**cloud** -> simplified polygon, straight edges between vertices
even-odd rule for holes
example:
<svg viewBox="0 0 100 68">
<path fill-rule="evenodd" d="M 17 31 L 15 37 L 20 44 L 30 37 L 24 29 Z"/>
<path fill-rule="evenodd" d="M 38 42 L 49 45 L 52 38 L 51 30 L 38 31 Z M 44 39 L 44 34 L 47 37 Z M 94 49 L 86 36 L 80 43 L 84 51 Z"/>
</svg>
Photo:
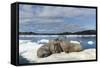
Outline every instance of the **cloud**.
<svg viewBox="0 0 100 68">
<path fill-rule="evenodd" d="M 44 18 L 48 17 L 46 18 L 51 17 L 49 18 L 54 17 L 52 18 L 57 17 L 59 16 L 59 18 L 62 17 L 73 17 L 82 15 L 85 16 L 83 15 L 87 16 L 91 14 L 95 14 L 95 9 L 81 8 L 67 7 L 61 7 L 47 6 L 42 6 L 36 5 L 38 6 L 34 5 L 36 6 L 32 5 L 20 5 L 20 9 L 23 9 L 21 10 L 20 11 L 20 17 L 24 17 L 22 18 L 27 17 L 36 17 L 40 18 L 38 17 L 43 18 Z"/>
<path fill-rule="evenodd" d="M 48 31 L 53 32 L 51 31 L 56 32 L 71 31 L 80 30 L 84 29 L 84 26 L 81 24 L 78 23 L 83 20 L 85 19 L 83 18 L 89 18 L 91 16 L 95 16 L 95 9 L 82 8 L 66 7 L 59 7 L 47 6 L 31 5 L 20 5 L 19 10 L 19 22 L 21 26 L 20 27 L 21 31 L 42 31 L 40 32 L 45 31 L 43 32 L 47 31 L 50 32 Z M 71 22 L 71 20 L 74 20 L 75 19 L 74 25 L 73 22 Z M 70 21 L 69 20 L 70 19 L 71 19 Z M 79 21 L 76 21 L 77 20 Z"/>
</svg>

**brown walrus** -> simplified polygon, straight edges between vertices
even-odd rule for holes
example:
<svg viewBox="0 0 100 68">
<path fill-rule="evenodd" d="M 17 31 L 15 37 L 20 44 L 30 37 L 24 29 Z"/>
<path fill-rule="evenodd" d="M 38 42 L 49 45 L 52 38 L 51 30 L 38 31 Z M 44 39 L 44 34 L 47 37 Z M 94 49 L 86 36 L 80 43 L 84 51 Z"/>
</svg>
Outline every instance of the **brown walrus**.
<svg viewBox="0 0 100 68">
<path fill-rule="evenodd" d="M 52 54 L 50 50 L 49 49 L 49 44 L 46 44 L 42 46 L 38 49 L 37 54 L 38 57 L 43 58 L 48 56 Z"/>
<path fill-rule="evenodd" d="M 52 40 L 50 40 L 49 43 L 45 44 L 38 49 L 37 54 L 38 57 L 43 57 L 41 58 L 46 57 L 52 54 L 57 53 L 63 52 L 63 51 L 60 45 L 59 41 L 54 40 L 56 41 Z"/>
<path fill-rule="evenodd" d="M 63 52 L 62 48 L 61 48 L 59 40 L 55 40 L 57 39 L 49 41 L 49 50 L 53 53 L 51 54 Z"/>
<path fill-rule="evenodd" d="M 66 41 L 62 41 L 61 40 L 60 45 L 63 50 L 63 52 L 69 53 L 70 52 L 77 52 L 83 50 L 81 45 L 77 43 L 71 43 Z"/>
<path fill-rule="evenodd" d="M 71 43 L 68 41 L 61 40 L 57 39 L 53 40 L 51 40 L 46 44 L 45 44 L 39 48 L 37 52 L 37 56 L 41 58 L 50 56 L 52 54 L 63 52 L 69 53 L 70 52 L 77 52 L 82 50 L 82 46 L 79 44 L 75 43 Z"/>
</svg>

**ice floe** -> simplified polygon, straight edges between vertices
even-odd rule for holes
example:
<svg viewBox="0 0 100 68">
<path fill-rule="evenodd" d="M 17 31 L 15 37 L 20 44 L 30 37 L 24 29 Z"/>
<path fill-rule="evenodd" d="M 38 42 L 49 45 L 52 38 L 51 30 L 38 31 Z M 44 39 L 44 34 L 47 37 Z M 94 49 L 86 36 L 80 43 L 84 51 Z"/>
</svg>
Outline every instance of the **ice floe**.
<svg viewBox="0 0 100 68">
<path fill-rule="evenodd" d="M 76 52 L 66 53 L 64 52 L 56 54 L 53 54 L 45 58 L 38 58 L 37 56 L 37 52 L 38 48 L 39 48 L 44 44 L 39 44 L 35 42 L 29 41 L 31 40 L 25 40 L 27 41 L 23 40 L 19 40 L 19 55 L 26 59 L 31 63 L 38 63 L 47 62 L 51 62 L 66 61 L 70 61 L 85 60 L 91 60 L 96 59 L 96 49 L 95 48 L 87 49 L 84 50 L 80 52 Z M 77 41 L 69 41 L 73 43 L 78 43 L 79 45 L 79 42 Z M 41 42 L 49 42 L 46 40 L 40 40 L 42 41 L 38 41 Z"/>
</svg>

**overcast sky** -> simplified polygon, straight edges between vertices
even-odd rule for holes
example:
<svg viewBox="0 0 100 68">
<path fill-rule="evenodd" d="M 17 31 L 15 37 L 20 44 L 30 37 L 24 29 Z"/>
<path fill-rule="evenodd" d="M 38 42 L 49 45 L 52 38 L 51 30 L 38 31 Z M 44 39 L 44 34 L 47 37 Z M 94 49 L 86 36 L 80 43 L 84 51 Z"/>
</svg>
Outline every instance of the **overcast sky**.
<svg viewBox="0 0 100 68">
<path fill-rule="evenodd" d="M 73 32 L 87 30 L 95 30 L 96 26 L 95 28 L 96 24 L 96 18 L 95 20 L 96 14 L 96 10 L 92 8 L 83 8 L 67 7 L 62 7 L 52 6 L 48 6 L 32 5 L 28 5 L 20 4 L 19 7 L 19 31 L 22 32 L 38 32 L 42 33 L 40 32 L 47 33 L 62 32 Z"/>
</svg>

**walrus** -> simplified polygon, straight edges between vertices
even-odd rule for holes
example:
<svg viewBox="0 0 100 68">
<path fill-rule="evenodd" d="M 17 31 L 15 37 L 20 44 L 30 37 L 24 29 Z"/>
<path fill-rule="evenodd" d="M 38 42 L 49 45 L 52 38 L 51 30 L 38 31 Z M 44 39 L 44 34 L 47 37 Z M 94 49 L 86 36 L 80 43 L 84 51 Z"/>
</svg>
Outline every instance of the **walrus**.
<svg viewBox="0 0 100 68">
<path fill-rule="evenodd" d="M 62 41 L 60 41 L 60 45 L 63 51 L 64 52 L 69 53 L 69 49 L 72 48 L 70 46 L 71 44 L 67 41 L 68 42 Z"/>
<path fill-rule="evenodd" d="M 53 40 L 49 41 L 49 47 L 50 49 L 49 50 L 53 53 L 51 54 L 63 52 L 62 47 L 61 49 L 60 43 L 58 39 Z"/>
<path fill-rule="evenodd" d="M 37 54 L 38 57 L 43 58 L 51 55 L 52 54 L 63 52 L 63 51 L 58 40 L 50 40 L 49 43 L 45 44 L 38 49 Z"/>
<path fill-rule="evenodd" d="M 39 58 L 43 58 L 51 55 L 52 54 L 51 51 L 50 51 L 48 46 L 50 45 L 46 44 L 42 46 L 37 50 L 37 55 Z"/>
<path fill-rule="evenodd" d="M 83 48 L 80 43 L 71 43 L 71 45 L 69 46 L 71 46 L 69 50 L 69 52 L 78 52 L 83 50 Z"/>
<path fill-rule="evenodd" d="M 68 53 L 73 52 L 78 52 L 82 50 L 82 45 L 81 47 L 80 43 L 72 43 L 68 41 L 61 40 L 57 39 L 53 40 L 51 40 L 46 44 L 45 44 L 38 49 L 37 54 L 38 57 L 41 58 L 47 57 L 51 55 L 52 54 L 64 52 Z"/>
<path fill-rule="evenodd" d="M 63 50 L 63 52 L 69 53 L 70 52 L 78 52 L 82 50 L 83 50 L 81 45 L 79 44 L 81 43 L 71 43 L 68 41 L 62 41 L 61 40 L 60 45 Z"/>
</svg>

